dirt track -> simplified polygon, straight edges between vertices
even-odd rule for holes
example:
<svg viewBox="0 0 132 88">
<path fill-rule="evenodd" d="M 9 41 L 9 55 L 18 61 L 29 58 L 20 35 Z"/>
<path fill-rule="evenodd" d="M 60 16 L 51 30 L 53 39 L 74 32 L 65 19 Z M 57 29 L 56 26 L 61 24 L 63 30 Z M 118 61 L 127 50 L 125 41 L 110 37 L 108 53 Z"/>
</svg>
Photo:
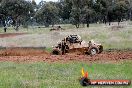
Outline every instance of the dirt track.
<svg viewBox="0 0 132 88">
<path fill-rule="evenodd" d="M 11 37 L 22 35 L 27 34 L 25 33 L 7 33 L 5 34 L 0 34 L 0 38 Z"/>
<path fill-rule="evenodd" d="M 106 51 L 100 54 L 94 56 L 84 55 L 71 54 L 63 55 L 51 55 L 47 52 L 43 51 L 45 50 L 28 49 L 9 49 L 5 50 L 0 50 L 0 61 L 6 61 L 21 62 L 32 62 L 39 61 L 54 62 L 59 62 L 57 61 L 61 62 L 76 61 L 94 62 L 107 62 L 112 61 L 117 62 L 121 60 L 132 60 L 132 51 L 120 51 L 106 52 Z"/>
</svg>

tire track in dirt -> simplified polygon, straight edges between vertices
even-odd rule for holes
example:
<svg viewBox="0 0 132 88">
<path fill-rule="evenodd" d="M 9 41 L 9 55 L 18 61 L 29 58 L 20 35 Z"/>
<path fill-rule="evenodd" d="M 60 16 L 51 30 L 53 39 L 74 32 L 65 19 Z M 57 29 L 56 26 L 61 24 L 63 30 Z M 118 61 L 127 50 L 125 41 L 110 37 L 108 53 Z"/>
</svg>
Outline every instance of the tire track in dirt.
<svg viewBox="0 0 132 88">
<path fill-rule="evenodd" d="M 7 33 L 5 34 L 0 34 L 0 38 L 11 37 L 22 35 L 27 34 L 28 33 Z"/>
<path fill-rule="evenodd" d="M 39 49 L 35 50 L 37 49 L 6 49 L 4 50 L 0 50 L 0 61 L 5 61 L 20 62 L 36 62 L 40 61 L 47 62 L 64 62 L 75 61 L 79 61 L 92 62 L 90 63 L 97 62 L 105 62 L 114 61 L 116 62 L 124 60 L 132 60 L 132 51 L 113 51 L 111 52 L 105 51 L 100 54 L 94 55 L 95 56 L 85 55 L 79 55 L 71 53 L 70 54 L 62 55 L 52 55 L 49 53 L 43 50 Z"/>
</svg>

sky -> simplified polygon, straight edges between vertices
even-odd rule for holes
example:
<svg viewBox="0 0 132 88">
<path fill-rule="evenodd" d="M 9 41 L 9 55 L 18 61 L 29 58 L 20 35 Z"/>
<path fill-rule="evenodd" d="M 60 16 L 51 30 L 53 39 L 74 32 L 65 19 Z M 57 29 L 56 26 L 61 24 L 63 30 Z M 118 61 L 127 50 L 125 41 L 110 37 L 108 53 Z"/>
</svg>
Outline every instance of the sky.
<svg viewBox="0 0 132 88">
<path fill-rule="evenodd" d="M 42 0 L 47 2 L 50 1 L 52 1 L 55 2 L 59 0 Z M 35 0 L 35 1 L 37 4 L 41 1 L 43 1 L 41 0 Z M 28 0 L 26 1 L 30 1 L 32 0 Z"/>
</svg>

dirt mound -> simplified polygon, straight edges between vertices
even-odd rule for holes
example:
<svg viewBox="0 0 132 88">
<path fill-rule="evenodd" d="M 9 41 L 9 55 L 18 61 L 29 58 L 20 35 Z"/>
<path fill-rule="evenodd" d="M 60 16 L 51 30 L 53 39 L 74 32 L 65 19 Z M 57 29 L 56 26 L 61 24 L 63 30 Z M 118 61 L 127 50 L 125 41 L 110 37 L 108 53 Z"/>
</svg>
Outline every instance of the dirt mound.
<svg viewBox="0 0 132 88">
<path fill-rule="evenodd" d="M 39 50 L 33 49 L 7 49 L 5 50 L 0 50 L 0 61 L 6 61 L 21 62 L 32 62 L 37 61 L 52 62 L 63 62 L 76 61 L 88 62 L 93 63 L 97 62 L 106 63 L 111 61 L 118 62 L 124 60 L 122 61 L 127 60 L 132 60 L 132 51 L 118 51 L 106 52 L 106 51 L 100 54 L 92 56 L 88 55 L 79 55 L 71 53 L 72 54 L 62 55 L 51 55 L 47 52 L 43 50 L 37 49 Z"/>
<path fill-rule="evenodd" d="M 44 55 L 48 55 L 49 53 L 41 49 L 36 49 L 22 48 L 10 48 L 8 49 L 0 50 L 0 56 L 31 56 Z"/>
<path fill-rule="evenodd" d="M 6 33 L 4 34 L 0 34 L 0 38 L 10 37 L 14 37 L 15 36 L 27 34 L 28 33 Z"/>
</svg>

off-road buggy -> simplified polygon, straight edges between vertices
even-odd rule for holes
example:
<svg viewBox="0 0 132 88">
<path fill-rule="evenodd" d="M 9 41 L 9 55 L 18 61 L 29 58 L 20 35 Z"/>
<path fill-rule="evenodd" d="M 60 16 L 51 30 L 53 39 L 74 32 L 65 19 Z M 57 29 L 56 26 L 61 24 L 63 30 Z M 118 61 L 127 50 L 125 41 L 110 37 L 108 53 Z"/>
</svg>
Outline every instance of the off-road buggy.
<svg viewBox="0 0 132 88">
<path fill-rule="evenodd" d="M 101 53 L 103 50 L 103 46 L 100 44 L 96 43 L 92 40 L 87 43 L 81 39 L 82 38 L 78 35 L 70 35 L 66 37 L 62 40 L 62 41 L 57 44 L 57 46 L 53 47 L 52 54 L 55 55 L 63 55 L 67 53 L 74 52 L 78 51 L 84 54 L 94 55 L 97 54 Z"/>
</svg>

